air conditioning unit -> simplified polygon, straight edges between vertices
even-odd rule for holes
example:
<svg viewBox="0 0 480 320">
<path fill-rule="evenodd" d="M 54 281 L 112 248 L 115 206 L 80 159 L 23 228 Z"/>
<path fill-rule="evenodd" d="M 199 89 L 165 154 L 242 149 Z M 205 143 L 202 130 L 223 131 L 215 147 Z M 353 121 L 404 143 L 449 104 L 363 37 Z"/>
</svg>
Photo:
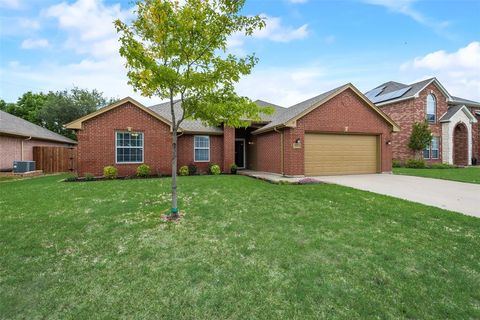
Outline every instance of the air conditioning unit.
<svg viewBox="0 0 480 320">
<path fill-rule="evenodd" d="M 35 161 L 14 161 L 13 166 L 13 172 L 18 173 L 28 172 L 31 171 L 35 171 Z"/>
</svg>

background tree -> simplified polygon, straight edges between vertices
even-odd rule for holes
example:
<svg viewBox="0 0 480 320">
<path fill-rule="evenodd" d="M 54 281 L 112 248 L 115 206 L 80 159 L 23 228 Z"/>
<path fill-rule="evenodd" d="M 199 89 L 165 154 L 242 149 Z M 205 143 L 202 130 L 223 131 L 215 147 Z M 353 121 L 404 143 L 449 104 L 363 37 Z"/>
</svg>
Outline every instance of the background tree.
<svg viewBox="0 0 480 320">
<path fill-rule="evenodd" d="M 427 147 L 431 143 L 431 139 L 432 133 L 427 122 L 425 121 L 423 122 L 415 123 L 412 127 L 412 132 L 410 137 L 409 144 L 408 143 L 409 148 L 415 151 L 415 156 L 418 161 L 420 158 L 421 151 Z"/>
<path fill-rule="evenodd" d="M 102 93 L 96 90 L 82 89 L 75 87 L 69 91 L 67 90 L 53 92 L 49 92 L 46 96 L 43 108 L 38 111 L 38 118 L 43 126 L 48 129 L 76 140 L 75 134 L 70 130 L 64 128 L 63 125 L 92 112 L 102 107 L 115 101 L 113 98 L 108 99 L 104 97 Z"/>
<path fill-rule="evenodd" d="M 126 58 L 129 81 L 136 91 L 140 91 L 145 96 L 150 97 L 154 96 L 169 100 L 172 123 L 172 203 L 171 214 L 177 218 L 177 134 L 183 119 L 198 119 L 210 125 L 223 125 L 233 127 L 248 126 L 246 119 L 257 120 L 260 112 L 271 113 L 270 109 L 260 107 L 245 97 L 240 97 L 235 93 L 234 84 L 239 81 L 242 75 L 247 75 L 258 61 L 254 54 L 241 58 L 227 53 L 227 38 L 235 32 L 251 35 L 254 30 L 264 27 L 265 23 L 259 16 L 243 16 L 239 14 L 244 4 L 244 0 L 187 0 L 181 5 L 179 1 L 163 0 L 137 1 L 136 18 L 130 26 L 119 20 L 115 21 L 117 31 L 120 35 L 120 54 Z M 174 114 L 174 98 L 181 99 L 181 114 Z"/>
<path fill-rule="evenodd" d="M 101 107 L 116 101 L 116 99 L 104 97 L 102 93 L 96 90 L 82 89 L 75 87 L 72 89 L 59 91 L 55 92 L 51 91 L 46 94 L 42 92 L 38 93 L 26 92 L 17 100 L 17 103 L 8 103 L 0 99 L 0 109 L 21 118 L 73 139 L 77 139 L 75 135 L 71 130 L 64 129 L 63 125 L 94 111 Z"/>
</svg>

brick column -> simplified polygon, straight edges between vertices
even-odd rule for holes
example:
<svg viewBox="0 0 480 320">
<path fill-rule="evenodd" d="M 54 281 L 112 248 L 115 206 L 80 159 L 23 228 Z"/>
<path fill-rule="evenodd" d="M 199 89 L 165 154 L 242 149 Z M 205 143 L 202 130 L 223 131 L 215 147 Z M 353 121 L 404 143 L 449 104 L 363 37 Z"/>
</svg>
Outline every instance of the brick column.
<svg viewBox="0 0 480 320">
<path fill-rule="evenodd" d="M 225 173 L 229 173 L 230 171 L 230 165 L 234 163 L 235 161 L 235 129 L 230 127 L 224 127 L 223 142 L 223 172 Z"/>
</svg>

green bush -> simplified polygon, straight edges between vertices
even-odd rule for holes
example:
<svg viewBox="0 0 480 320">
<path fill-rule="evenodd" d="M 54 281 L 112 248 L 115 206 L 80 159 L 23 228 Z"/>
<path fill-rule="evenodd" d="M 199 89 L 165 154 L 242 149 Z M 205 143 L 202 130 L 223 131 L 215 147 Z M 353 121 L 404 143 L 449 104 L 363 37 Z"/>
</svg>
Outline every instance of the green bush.
<svg viewBox="0 0 480 320">
<path fill-rule="evenodd" d="M 430 169 L 449 169 L 454 168 L 456 167 L 445 163 L 434 163 L 429 166 Z"/>
<path fill-rule="evenodd" d="M 230 165 L 230 170 L 231 174 L 236 174 L 238 169 L 238 166 L 234 163 Z"/>
<path fill-rule="evenodd" d="M 190 164 L 188 167 L 189 175 L 195 175 L 197 172 L 197 166 L 193 164 Z"/>
<path fill-rule="evenodd" d="M 145 164 L 141 164 L 143 165 L 139 165 L 136 170 L 136 173 L 138 177 L 146 177 L 150 176 L 150 172 L 151 172 L 150 166 L 149 166 Z"/>
<path fill-rule="evenodd" d="M 185 165 L 183 166 L 181 166 L 179 170 L 180 177 L 181 176 L 188 176 L 189 174 L 189 167 Z"/>
<path fill-rule="evenodd" d="M 392 167 L 394 168 L 398 168 L 402 167 L 402 164 L 400 160 L 393 160 L 392 163 Z"/>
<path fill-rule="evenodd" d="M 103 174 L 105 178 L 109 179 L 113 179 L 117 178 L 118 172 L 117 168 L 113 166 L 107 166 L 103 168 Z"/>
<path fill-rule="evenodd" d="M 410 159 L 406 161 L 405 167 L 410 168 L 414 168 L 421 169 L 426 168 L 425 161 L 421 160 Z"/>
<path fill-rule="evenodd" d="M 84 175 L 85 181 L 91 181 L 95 180 L 95 178 L 93 174 L 89 173 L 85 173 Z"/>
<path fill-rule="evenodd" d="M 210 170 L 211 174 L 215 175 L 219 175 L 221 172 L 221 170 L 219 166 L 220 165 L 214 164 L 212 166 L 211 164 Z"/>
<path fill-rule="evenodd" d="M 78 175 L 75 173 L 71 173 L 73 174 L 70 174 L 63 180 L 67 182 L 72 182 L 77 180 L 78 179 Z"/>
</svg>

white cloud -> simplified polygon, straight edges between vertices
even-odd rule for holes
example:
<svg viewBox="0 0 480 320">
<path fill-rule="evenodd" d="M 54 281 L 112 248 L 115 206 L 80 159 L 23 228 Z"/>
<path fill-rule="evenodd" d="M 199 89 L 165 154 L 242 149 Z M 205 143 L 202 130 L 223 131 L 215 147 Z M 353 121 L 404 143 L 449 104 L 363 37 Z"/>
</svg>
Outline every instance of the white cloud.
<svg viewBox="0 0 480 320">
<path fill-rule="evenodd" d="M 45 48 L 49 46 L 49 41 L 46 39 L 41 38 L 39 39 L 26 39 L 22 42 L 21 47 L 23 49 L 30 49 L 41 48 Z"/>
<path fill-rule="evenodd" d="M 449 21 L 437 21 L 431 18 L 426 16 L 417 10 L 413 8 L 413 4 L 418 0 L 363 0 L 364 2 L 369 4 L 382 6 L 386 8 L 390 11 L 399 13 L 407 16 L 419 23 L 434 29 L 437 32 L 442 34 L 447 35 L 444 29 L 449 25 Z"/>
<path fill-rule="evenodd" d="M 462 48 L 450 53 L 443 50 L 435 51 L 424 56 L 418 57 L 401 65 L 400 70 L 405 73 L 408 73 L 418 78 L 425 78 L 431 76 L 437 77 L 444 85 L 450 94 L 480 101 L 480 42 L 475 41 Z"/>
<path fill-rule="evenodd" d="M 16 9 L 20 8 L 21 5 L 20 0 L 0 0 L 0 7 L 8 8 L 12 9 Z"/>
<path fill-rule="evenodd" d="M 286 43 L 296 40 L 300 40 L 306 38 L 309 34 L 308 24 L 304 24 L 299 27 L 284 26 L 280 17 L 273 17 L 263 14 L 259 15 L 265 19 L 266 25 L 263 29 L 254 31 L 254 32 L 250 38 L 257 39 L 267 40 L 275 42 Z M 227 46 L 230 52 L 241 55 L 245 53 L 243 46 L 245 41 L 248 37 L 241 33 L 235 33 L 227 40 Z"/>
<path fill-rule="evenodd" d="M 102 0 L 78 0 L 70 4 L 65 2 L 52 6 L 45 10 L 43 14 L 48 17 L 57 19 L 60 28 L 66 31 L 68 36 L 65 46 L 70 49 L 82 54 L 88 53 L 96 57 L 102 57 L 116 55 L 118 52 L 119 45 L 117 41 L 118 38 L 113 23 L 114 19 L 129 20 L 132 16 L 132 10 L 123 10 L 119 4 L 110 5 L 105 5 Z"/>
<path fill-rule="evenodd" d="M 262 17 L 266 19 L 266 25 L 264 29 L 258 30 L 253 33 L 253 38 L 263 39 L 267 39 L 276 42 L 290 42 L 290 41 L 303 39 L 307 37 L 309 32 L 307 23 L 301 26 L 296 28 L 289 26 L 283 25 L 280 17 L 273 17 L 263 14 Z"/>
</svg>

